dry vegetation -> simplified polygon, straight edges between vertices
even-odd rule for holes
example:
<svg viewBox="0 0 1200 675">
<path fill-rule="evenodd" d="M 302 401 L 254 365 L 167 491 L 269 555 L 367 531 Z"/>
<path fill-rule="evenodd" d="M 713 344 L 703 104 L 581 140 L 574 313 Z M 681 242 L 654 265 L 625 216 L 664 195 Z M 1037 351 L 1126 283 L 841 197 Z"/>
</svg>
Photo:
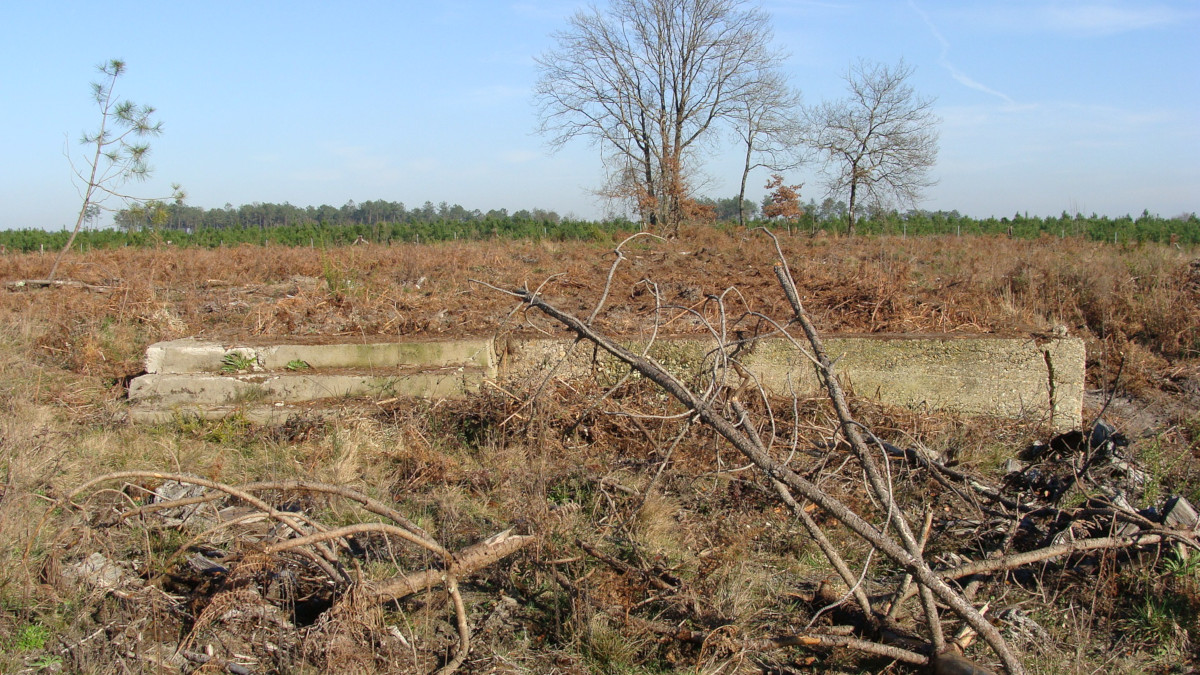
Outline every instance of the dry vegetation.
<svg viewBox="0 0 1200 675">
<path fill-rule="evenodd" d="M 437 565 L 436 555 L 375 533 L 348 537 L 349 585 L 323 578 L 311 557 L 267 549 L 267 523 L 251 523 L 190 547 L 197 530 L 176 512 L 113 520 L 121 512 L 149 504 L 167 480 L 126 476 L 60 501 L 91 479 L 116 471 L 147 470 L 195 476 L 225 485 L 302 480 L 346 486 L 387 504 L 444 548 L 458 551 L 508 527 L 537 541 L 458 583 L 473 640 L 461 668 L 467 672 L 909 672 L 909 665 L 826 646 L 768 649 L 763 638 L 855 623 L 845 604 L 817 615 L 844 593 L 821 553 L 766 480 L 706 427 L 640 415 L 680 412 L 645 380 L 628 382 L 607 396 L 597 383 L 551 381 L 530 406 L 527 391 L 494 389 L 467 401 L 402 401 L 328 420 L 298 419 L 272 429 L 235 419 L 137 428 L 125 424 L 123 390 L 150 342 L 184 336 L 422 337 L 560 328 L 468 279 L 538 288 L 552 305 L 586 318 L 604 291 L 613 245 L 491 242 L 429 246 L 101 251 L 67 260 L 64 275 L 100 287 L 4 291 L 0 329 L 0 672 L 172 672 L 246 664 L 253 672 L 426 672 L 453 662 L 459 638 L 455 605 L 439 587 L 386 603 L 368 591 L 376 584 Z M 1200 502 L 1200 264 L 1197 251 L 1154 245 L 1122 248 L 1072 240 L 796 238 L 783 241 L 806 309 L 822 332 L 1071 333 L 1087 340 L 1091 415 L 1101 412 L 1132 440 L 1127 452 L 1146 472 L 1133 507 L 1160 507 L 1168 494 Z M 1183 549 L 1152 546 L 1078 556 L 984 579 L 971 592 L 1033 672 L 1185 672 L 1199 663 L 1200 557 Z M 771 270 L 775 248 L 761 234 L 700 231 L 673 242 L 631 241 L 595 327 L 611 335 L 646 330 L 656 301 L 644 278 L 671 304 L 711 311 L 709 296 L 737 286 L 739 306 L 786 320 L 791 313 Z M 857 399 L 853 414 L 887 442 L 921 447 L 1000 486 L 999 466 L 1045 433 L 1032 421 L 972 420 L 885 409 Z M 947 567 L 1004 533 L 921 468 L 895 461 L 891 469 L 906 512 L 934 514 L 925 558 Z M 826 489 L 857 510 L 874 508 L 837 435 L 834 414 L 824 400 L 778 401 L 777 438 L 797 438 L 796 466 L 823 474 Z M 259 495 L 278 510 L 305 514 L 331 528 L 373 520 L 359 506 L 328 494 L 275 487 Z M 43 276 L 49 260 L 35 254 L 0 257 L 0 282 Z M 819 510 L 816 516 L 853 566 L 861 565 L 869 551 Z M 884 593 L 901 570 L 876 560 L 867 592 Z M 1080 508 L 1092 494 L 1080 487 L 1061 496 L 1057 508 Z M 664 327 L 674 333 L 698 332 L 701 322 L 684 314 Z M 227 571 L 205 573 L 187 560 L 200 553 Z M 245 507 L 245 500 L 223 498 L 206 509 Z M 967 655 L 994 665 L 987 649 L 973 645 Z"/>
</svg>

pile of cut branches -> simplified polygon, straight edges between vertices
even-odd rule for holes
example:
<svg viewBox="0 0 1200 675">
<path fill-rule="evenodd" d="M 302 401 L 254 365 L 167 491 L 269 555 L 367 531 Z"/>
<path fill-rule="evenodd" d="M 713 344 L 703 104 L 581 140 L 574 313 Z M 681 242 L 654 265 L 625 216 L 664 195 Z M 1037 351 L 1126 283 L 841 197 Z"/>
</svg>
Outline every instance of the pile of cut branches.
<svg viewBox="0 0 1200 675">
<path fill-rule="evenodd" d="M 126 623 L 119 636 L 110 635 L 108 659 L 172 670 L 205 667 L 240 673 L 293 664 L 299 655 L 330 670 L 422 670 L 440 662 L 439 674 L 457 671 L 471 649 L 471 631 L 458 582 L 531 543 L 536 538 L 504 531 L 455 552 L 446 548 L 422 528 L 386 504 L 348 487 L 305 481 L 273 481 L 230 485 L 190 475 L 128 470 L 101 476 L 82 484 L 60 500 L 59 506 L 83 516 L 61 530 L 41 572 L 47 583 L 89 586 L 123 603 L 142 607 L 143 622 Z M 397 626 L 384 626 L 380 608 L 391 602 L 444 587 L 458 639 L 421 645 Z M 334 526 L 321 522 L 332 515 L 346 525 Z M 65 646 L 68 654 L 83 650 L 83 643 Z M 127 550 L 114 550 L 122 540 Z"/>
<path fill-rule="evenodd" d="M 884 442 L 856 419 L 831 359 L 803 306 L 779 242 L 774 272 L 792 315 L 779 319 L 757 311 L 734 288 L 708 298 L 707 308 L 673 306 L 663 300 L 652 280 L 639 282 L 655 296 L 653 336 L 666 318 L 685 313 L 704 323 L 714 343 L 698 379 L 677 375 L 649 356 L 653 340 L 637 354 L 593 326 L 608 299 L 626 240 L 615 249 L 616 257 L 596 306 L 587 318 L 579 318 L 545 301 L 539 289 L 501 289 L 485 283 L 551 318 L 576 335 L 575 346 L 584 343 L 624 363 L 628 373 L 599 400 L 606 400 L 632 377 L 647 379 L 677 402 L 675 410 L 644 414 L 644 419 L 676 419 L 684 429 L 698 421 L 742 453 L 821 550 L 840 590 L 815 595 L 828 601 L 803 630 L 743 638 L 735 647 L 742 651 L 794 646 L 818 650 L 844 648 L 946 673 L 989 673 L 993 662 L 1012 675 L 1026 672 L 1020 655 L 1000 629 L 1030 622 L 1016 607 L 994 608 L 975 599 L 981 583 L 998 582 L 1053 559 L 1079 562 L 1096 552 L 1155 553 L 1163 546 L 1200 551 L 1195 524 L 1173 522 L 1134 510 L 1125 499 L 1092 499 L 1076 509 L 1057 506 L 1064 492 L 1014 492 L 952 467 L 923 448 L 903 449 Z M 787 408 L 780 410 L 738 358 L 763 337 L 784 337 L 812 363 L 831 403 L 837 432 L 821 458 L 797 452 L 796 441 L 778 436 Z M 587 597 L 576 581 L 554 569 L 551 574 L 577 602 L 651 632 L 702 646 L 728 640 L 728 630 L 688 627 L 703 624 L 703 599 L 691 598 L 696 613 L 667 622 L 639 614 L 638 608 L 658 606 L 682 588 L 659 570 L 638 568 L 580 541 L 583 552 L 620 573 L 643 581 L 650 596 L 631 607 L 607 607 Z M 935 560 L 925 554 L 930 532 L 963 527 L 962 519 L 941 518 L 928 503 L 902 497 L 895 488 L 900 472 L 919 472 L 977 517 L 972 526 L 1000 536 L 972 536 L 968 546 Z M 1080 468 L 1079 481 L 1106 464 L 1100 454 L 1091 451 Z M 838 625 L 813 628 L 816 617 L 836 607 L 844 620 Z M 964 651 L 979 637 L 992 654 Z M 845 542 L 848 533 L 866 547 L 865 556 Z M 829 461 L 833 451 L 845 448 L 846 460 Z M 909 614 L 905 604 L 916 596 L 920 609 Z M 888 567 L 900 572 L 889 579 L 879 571 Z M 739 315 L 731 305 L 740 299 L 745 310 Z M 858 487 L 847 485 L 856 472 Z M 539 391 L 555 376 L 551 370 Z"/>
</svg>

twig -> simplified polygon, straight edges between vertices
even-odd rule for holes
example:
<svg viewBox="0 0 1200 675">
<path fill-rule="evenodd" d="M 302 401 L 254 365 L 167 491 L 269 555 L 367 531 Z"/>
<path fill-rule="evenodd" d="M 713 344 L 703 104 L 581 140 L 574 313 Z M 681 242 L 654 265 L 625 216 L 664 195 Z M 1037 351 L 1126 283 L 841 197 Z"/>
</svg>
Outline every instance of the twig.
<svg viewBox="0 0 1200 675">
<path fill-rule="evenodd" d="M 741 648 L 756 651 L 764 651 L 797 646 L 812 648 L 846 648 L 894 659 L 914 665 L 923 666 L 929 662 L 928 657 L 902 648 L 861 639 L 856 637 L 818 632 L 814 631 L 762 638 L 750 638 L 740 641 Z M 614 607 L 605 612 L 620 617 L 639 628 L 692 644 L 703 644 L 713 636 L 713 632 L 696 631 L 631 616 L 623 608 Z"/>
<path fill-rule="evenodd" d="M 846 586 L 852 590 L 855 599 L 866 618 L 870 621 L 874 621 L 874 616 L 870 602 L 860 584 L 840 554 L 827 537 L 819 525 L 800 504 L 796 502 L 784 483 L 772 478 L 772 483 L 781 498 L 799 519 L 805 528 L 842 579 Z"/>
<path fill-rule="evenodd" d="M 679 590 L 676 586 L 672 585 L 655 575 L 612 557 L 600 551 L 590 544 L 581 540 L 577 540 L 577 544 L 587 553 L 621 573 L 641 578 L 659 590 L 675 593 Z"/>
<path fill-rule="evenodd" d="M 457 579 L 452 573 L 446 576 L 447 591 L 453 601 L 457 622 L 457 628 L 460 638 L 454 658 L 438 671 L 438 675 L 452 675 L 464 662 L 470 650 L 470 629 L 463 600 L 457 586 Z"/>
<path fill-rule="evenodd" d="M 906 573 L 903 578 L 900 588 L 894 596 L 886 614 L 888 619 L 895 619 L 902 603 L 898 599 L 904 597 L 911 585 L 912 579 L 912 574 Z M 933 511 L 927 509 L 920 544 L 923 550 L 927 543 L 928 537 L 931 531 Z"/>
<path fill-rule="evenodd" d="M 758 450 L 745 434 L 694 394 L 674 376 L 649 358 L 638 356 L 594 330 L 575 317 L 559 310 L 529 291 L 506 291 L 560 322 L 582 339 L 587 339 L 635 369 L 693 411 L 697 417 L 715 430 L 769 475 L 783 482 L 795 492 L 816 503 L 898 564 L 913 573 L 914 577 L 976 629 L 1000 657 L 1011 675 L 1024 674 L 1023 667 L 997 630 L 962 597 L 933 572 L 926 563 L 817 486 Z M 858 436 L 854 427 L 848 425 L 848 431 Z"/>
<path fill-rule="evenodd" d="M 606 302 L 611 289 L 612 282 L 619 264 L 625 257 L 621 249 L 628 242 L 640 236 L 647 236 L 664 241 L 663 237 L 647 232 L 640 232 L 632 235 L 621 241 L 614 250 L 616 258 L 610 268 L 608 274 L 602 294 L 591 314 L 586 321 L 588 325 L 592 324 Z"/>
</svg>

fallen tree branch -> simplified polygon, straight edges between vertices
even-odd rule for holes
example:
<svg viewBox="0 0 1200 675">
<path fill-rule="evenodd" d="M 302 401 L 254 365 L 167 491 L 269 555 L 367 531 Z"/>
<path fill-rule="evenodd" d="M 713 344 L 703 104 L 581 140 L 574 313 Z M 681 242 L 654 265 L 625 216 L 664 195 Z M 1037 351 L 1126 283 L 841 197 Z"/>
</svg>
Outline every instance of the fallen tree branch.
<svg viewBox="0 0 1200 675">
<path fill-rule="evenodd" d="M 77 487 L 57 502 L 61 506 L 83 510 L 86 504 L 76 504 L 76 498 L 103 483 L 115 481 L 168 481 L 210 489 L 213 493 L 137 506 L 126 493 L 119 493 L 131 506 L 117 515 L 116 523 L 126 522 L 135 517 L 144 518 L 165 510 L 212 502 L 223 497 L 229 497 L 249 505 L 250 509 L 236 509 L 246 512 L 219 522 L 178 548 L 168 559 L 163 574 L 191 547 L 215 533 L 242 522 L 269 518 L 286 527 L 286 538 L 252 542 L 253 555 L 262 560 L 231 569 L 225 577 L 226 584 L 243 570 L 275 563 L 272 556 L 290 552 L 299 553 L 323 571 L 336 584 L 353 585 L 339 558 L 327 544 L 337 542 L 344 549 L 350 549 L 349 537 L 371 533 L 397 538 L 435 555 L 442 564 L 410 575 L 401 574 L 388 580 L 362 583 L 358 586 L 369 600 L 381 604 L 444 585 L 456 615 L 459 640 L 451 656 L 439 671 L 439 675 L 450 675 L 464 663 L 470 650 L 470 628 L 463 599 L 458 589 L 458 580 L 481 570 L 536 540 L 532 535 L 513 535 L 509 529 L 456 552 L 449 551 L 404 516 L 385 504 L 351 488 L 308 481 L 273 481 L 234 486 L 189 475 L 148 471 L 123 471 L 98 476 Z M 290 492 L 312 492 L 334 496 L 356 502 L 366 511 L 388 519 L 393 522 L 364 522 L 331 529 L 303 513 L 279 510 L 253 493 L 266 491 Z M 241 593 L 258 593 L 231 588 L 229 598 Z M 154 490 L 135 484 L 138 489 L 149 494 L 157 494 Z M 49 516 L 48 512 L 37 526 L 40 530 Z M 251 572 L 236 583 L 243 583 L 253 576 Z M 202 622 L 198 620 L 188 638 Z"/>
<path fill-rule="evenodd" d="M 1025 671 L 998 631 L 923 561 L 816 485 L 759 451 L 754 442 L 732 422 L 694 395 L 684 384 L 650 357 L 637 355 L 596 331 L 577 318 L 556 308 L 528 290 L 507 290 L 506 292 L 563 324 L 580 338 L 590 341 L 633 368 L 687 407 L 698 418 L 717 432 L 771 477 L 784 483 L 792 490 L 818 505 L 915 577 L 919 583 L 929 588 L 930 593 L 948 605 L 977 631 L 1001 658 L 1010 675 L 1021 675 Z"/>
<path fill-rule="evenodd" d="M 1030 564 L 1085 551 L 1130 548 L 1161 543 L 1165 537 L 1160 534 L 1138 534 L 1125 536 L 1086 539 L 1058 545 L 1049 546 L 1030 551 L 997 558 L 976 561 L 938 572 L 942 578 L 954 580 L 971 576 L 1011 570 Z M 910 589 L 896 602 L 902 602 L 913 595 L 914 591 Z"/>
<path fill-rule="evenodd" d="M 513 535 L 506 530 L 453 554 L 453 564 L 446 570 L 430 569 L 410 575 L 397 577 L 381 582 L 373 582 L 368 585 L 381 602 L 401 599 L 439 585 L 445 581 L 448 575 L 455 576 L 467 576 L 480 570 L 534 542 L 538 538 L 531 535 Z"/>
<path fill-rule="evenodd" d="M 862 639 L 849 635 L 834 634 L 827 632 L 813 631 L 760 638 L 747 638 L 736 642 L 741 648 L 751 651 L 766 651 L 791 647 L 822 648 L 845 648 L 885 657 L 922 667 L 930 662 L 927 656 L 902 648 Z M 697 631 L 632 616 L 620 607 L 608 608 L 605 613 L 619 617 L 640 629 L 692 644 L 704 645 L 717 631 Z"/>
<path fill-rule="evenodd" d="M 798 293 L 778 240 L 770 230 L 762 228 L 774 241 L 779 258 L 773 270 L 794 312 L 794 321 L 799 323 L 809 342 L 819 365 L 818 369 L 843 431 L 861 465 L 876 496 L 887 505 L 889 523 L 893 523 L 908 554 L 923 566 L 923 548 L 915 538 L 906 518 L 896 507 L 893 495 L 859 430 L 860 425 L 854 420 L 831 361 L 819 335 L 800 302 Z M 922 581 L 918 586 L 935 652 L 945 649 L 945 641 L 936 605 L 932 593 Z M 988 642 L 1007 663 L 1019 667 L 1019 663 L 1003 641 L 1002 637 L 993 629 L 994 636 Z"/>
</svg>

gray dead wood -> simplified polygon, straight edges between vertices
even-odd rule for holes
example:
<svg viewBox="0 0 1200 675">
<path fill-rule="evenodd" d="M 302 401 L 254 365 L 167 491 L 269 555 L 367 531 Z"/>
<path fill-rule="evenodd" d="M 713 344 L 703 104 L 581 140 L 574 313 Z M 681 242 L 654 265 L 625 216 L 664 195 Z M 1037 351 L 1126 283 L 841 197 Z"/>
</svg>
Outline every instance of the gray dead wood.
<svg viewBox="0 0 1200 675">
<path fill-rule="evenodd" d="M 1200 524 L 1200 516 L 1188 500 L 1181 496 L 1176 496 L 1169 501 L 1164 509 L 1164 516 L 1163 523 L 1166 528 L 1192 531 L 1197 529 L 1198 524 Z"/>
<path fill-rule="evenodd" d="M 1010 675 L 1024 674 L 1023 666 L 999 633 L 972 605 L 941 578 L 920 558 L 813 483 L 772 459 L 737 426 L 699 398 L 674 376 L 650 357 L 635 354 L 590 327 L 583 321 L 548 304 L 532 291 L 519 289 L 506 291 L 566 326 L 580 338 L 591 342 L 636 370 L 693 411 L 698 418 L 720 434 L 772 478 L 781 482 L 794 492 L 815 503 L 911 574 L 916 581 L 953 610 L 978 632 L 1001 659 Z M 912 548 L 919 550 L 918 542 L 912 537 Z"/>
<path fill-rule="evenodd" d="M 467 576 L 485 568 L 535 541 L 537 537 L 530 535 L 514 535 L 509 531 L 504 531 L 461 550 L 453 554 L 453 563 L 446 569 L 429 569 L 413 574 L 394 578 L 380 582 L 375 582 L 370 585 L 371 590 L 381 602 L 404 598 L 445 583 L 447 578 Z"/>
</svg>

